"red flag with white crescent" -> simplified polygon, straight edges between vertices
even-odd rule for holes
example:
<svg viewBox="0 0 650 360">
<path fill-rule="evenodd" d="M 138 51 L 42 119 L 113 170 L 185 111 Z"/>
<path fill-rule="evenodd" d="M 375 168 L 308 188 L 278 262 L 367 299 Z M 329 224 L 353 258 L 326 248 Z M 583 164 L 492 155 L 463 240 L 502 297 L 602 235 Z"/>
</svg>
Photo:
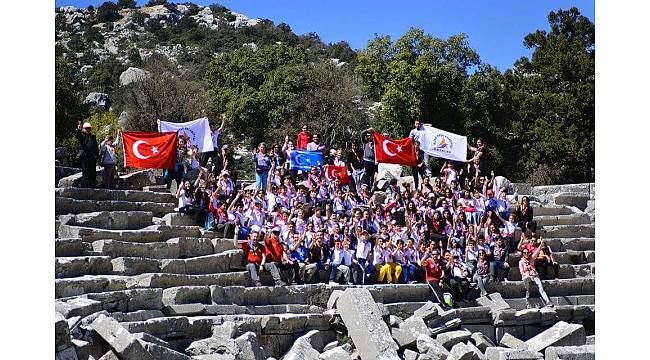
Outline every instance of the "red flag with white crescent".
<svg viewBox="0 0 650 360">
<path fill-rule="evenodd" d="M 125 166 L 130 167 L 144 169 L 170 169 L 174 168 L 176 161 L 176 146 L 177 132 L 167 132 L 163 133 L 157 132 L 122 132 Z"/>
<path fill-rule="evenodd" d="M 417 163 L 414 144 L 412 139 L 408 138 L 393 140 L 387 138 L 375 131 L 373 131 L 373 136 L 375 144 L 375 158 L 378 163 L 387 163 L 404 165 L 413 167 L 417 165 Z"/>
<path fill-rule="evenodd" d="M 337 177 L 340 178 L 341 182 L 344 184 L 348 184 L 352 181 L 351 180 L 347 172 L 347 167 L 345 166 L 341 166 L 327 165 L 326 168 L 326 175 L 329 179 L 333 179 Z"/>
</svg>

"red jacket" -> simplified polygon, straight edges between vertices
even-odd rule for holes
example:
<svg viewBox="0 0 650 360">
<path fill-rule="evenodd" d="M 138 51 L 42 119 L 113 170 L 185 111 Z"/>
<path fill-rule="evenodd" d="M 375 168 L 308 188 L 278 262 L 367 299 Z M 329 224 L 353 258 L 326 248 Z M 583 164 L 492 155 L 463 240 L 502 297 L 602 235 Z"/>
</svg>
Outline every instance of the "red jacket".
<svg viewBox="0 0 650 360">
<path fill-rule="evenodd" d="M 302 131 L 297 135 L 296 148 L 297 149 L 301 150 L 306 149 L 308 143 L 309 143 L 311 136 L 308 132 L 302 132 Z"/>
<path fill-rule="evenodd" d="M 278 239 L 275 235 L 270 236 L 265 242 L 265 246 L 266 262 L 281 262 L 282 260 L 283 249 Z"/>
</svg>

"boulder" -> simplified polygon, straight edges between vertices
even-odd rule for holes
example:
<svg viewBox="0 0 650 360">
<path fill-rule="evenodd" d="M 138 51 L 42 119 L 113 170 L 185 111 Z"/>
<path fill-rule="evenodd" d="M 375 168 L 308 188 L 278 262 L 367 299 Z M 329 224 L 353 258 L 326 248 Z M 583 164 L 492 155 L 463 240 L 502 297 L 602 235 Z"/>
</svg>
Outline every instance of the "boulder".
<svg viewBox="0 0 650 360">
<path fill-rule="evenodd" d="M 343 292 L 343 290 L 340 290 L 336 289 L 338 290 L 333 290 L 332 293 L 331 293 L 327 303 L 327 309 L 335 309 L 336 307 L 336 303 L 339 298 Z"/>
<path fill-rule="evenodd" d="M 417 359 L 419 354 L 416 352 L 412 350 L 408 349 L 406 349 L 403 354 L 404 360 L 415 360 Z"/>
<path fill-rule="evenodd" d="M 486 352 L 484 351 L 489 347 L 494 347 L 495 345 L 492 341 L 492 340 L 482 333 L 478 332 L 476 332 L 472 334 L 471 338 L 474 343 L 478 349 L 482 352 Z"/>
<path fill-rule="evenodd" d="M 381 312 L 367 288 L 347 288 L 339 298 L 337 302 L 337 309 L 343 321 L 347 326 L 349 335 L 352 339 L 358 352 L 363 360 L 370 359 L 399 359 L 397 352 L 398 346 L 393 339 L 385 322 L 383 321 Z"/>
<path fill-rule="evenodd" d="M 548 329 L 525 342 L 529 349 L 535 351 L 542 351 L 548 347 L 553 346 L 580 346 L 586 344 L 586 336 L 584 326 L 580 324 L 570 324 L 564 321 L 560 321 Z"/>
<path fill-rule="evenodd" d="M 83 103 L 90 105 L 92 107 L 98 107 L 104 110 L 108 110 L 110 108 L 111 102 L 107 93 L 92 92 L 87 95 Z"/>
<path fill-rule="evenodd" d="M 321 354 L 320 354 L 319 358 L 322 360 L 351 360 L 351 356 L 350 355 L 343 347 L 340 346 L 326 351 Z"/>
<path fill-rule="evenodd" d="M 58 182 L 57 187 L 80 187 L 81 185 L 82 173 L 80 172 L 61 178 Z M 100 187 L 102 183 L 103 179 L 103 168 L 97 165 L 96 170 L 96 187 Z"/>
<path fill-rule="evenodd" d="M 119 357 L 127 359 L 153 360 L 152 356 L 136 338 L 127 330 L 123 327 L 115 320 L 104 315 L 101 315 L 92 322 L 91 327 L 112 349 Z"/>
<path fill-rule="evenodd" d="M 422 306 L 414 311 L 412 317 L 416 317 L 420 318 L 425 321 L 437 315 L 438 315 L 438 309 L 433 302 L 429 301 L 428 301 Z"/>
<path fill-rule="evenodd" d="M 134 67 L 129 67 L 128 69 L 121 73 L 119 78 L 121 86 L 125 86 L 135 82 L 141 81 L 146 79 L 151 75 L 145 70 Z"/>
<path fill-rule="evenodd" d="M 501 346 L 513 349 L 528 349 L 528 345 L 523 341 L 515 337 L 509 333 L 505 333 L 501 339 L 499 343 Z"/>
<path fill-rule="evenodd" d="M 71 346 L 70 334 L 68 324 L 65 317 L 61 313 L 57 312 L 55 314 L 55 350 L 60 351 L 66 348 Z"/>
<path fill-rule="evenodd" d="M 232 359 L 239 353 L 239 349 L 234 339 L 228 339 L 212 337 L 205 339 L 194 341 L 185 349 L 185 352 L 191 355 L 202 355 L 219 354 L 223 356 L 230 355 Z"/>
<path fill-rule="evenodd" d="M 288 352 L 284 355 L 283 360 L 319 360 L 319 353 L 312 345 L 309 337 L 316 331 L 311 331 L 306 334 L 298 338 L 291 347 Z"/>
</svg>

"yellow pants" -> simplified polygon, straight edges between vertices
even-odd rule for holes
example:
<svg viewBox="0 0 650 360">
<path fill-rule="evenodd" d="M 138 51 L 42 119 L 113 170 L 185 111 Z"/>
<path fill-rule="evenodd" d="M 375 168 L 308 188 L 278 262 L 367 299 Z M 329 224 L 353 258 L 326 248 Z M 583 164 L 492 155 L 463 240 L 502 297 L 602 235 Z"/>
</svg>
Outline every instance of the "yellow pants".
<svg viewBox="0 0 650 360">
<path fill-rule="evenodd" d="M 395 283 L 397 282 L 402 271 L 401 265 L 394 263 L 389 263 L 381 265 L 376 265 L 376 270 L 378 274 L 377 282 L 382 282 L 386 276 L 387 283 Z"/>
</svg>

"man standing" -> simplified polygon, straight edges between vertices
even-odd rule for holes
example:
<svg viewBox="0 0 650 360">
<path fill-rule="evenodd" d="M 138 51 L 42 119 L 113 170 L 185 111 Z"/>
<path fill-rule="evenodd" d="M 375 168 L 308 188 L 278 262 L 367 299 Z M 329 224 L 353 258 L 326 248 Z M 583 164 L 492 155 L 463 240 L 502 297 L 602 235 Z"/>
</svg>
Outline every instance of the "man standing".
<svg viewBox="0 0 650 360">
<path fill-rule="evenodd" d="M 80 154 L 80 158 L 82 170 L 82 176 L 81 187 L 85 187 L 94 188 L 96 180 L 96 167 L 97 159 L 99 154 L 98 145 L 95 135 L 91 133 L 92 129 L 90 122 L 86 122 L 82 125 L 79 121 L 75 135 L 79 143 L 81 149 Z"/>
<path fill-rule="evenodd" d="M 419 190 L 420 176 L 423 180 L 426 174 L 425 157 L 426 156 L 424 152 L 420 147 L 420 143 L 418 140 L 414 140 L 417 167 L 411 167 L 415 188 L 415 190 Z"/>
<path fill-rule="evenodd" d="M 363 174 L 363 164 L 362 160 L 364 155 L 353 141 L 351 145 L 351 149 L 347 155 L 347 161 L 346 161 L 348 168 L 352 175 L 354 181 L 354 185 L 359 192 L 360 186 L 360 180 Z"/>
<path fill-rule="evenodd" d="M 213 150 L 202 153 L 201 160 L 201 166 L 206 166 L 208 159 L 212 158 L 214 163 L 214 159 L 219 153 L 219 138 L 224 128 L 225 120 L 225 114 L 221 114 L 221 124 L 219 128 L 216 128 L 216 123 L 210 122 L 211 137 L 213 146 Z"/>
<path fill-rule="evenodd" d="M 432 126 L 429 124 L 423 124 L 418 120 L 414 120 L 414 128 L 410 131 L 409 136 L 411 138 L 415 141 L 420 142 L 421 136 L 424 131 L 424 125 Z M 431 171 L 429 161 L 430 163 L 430 155 L 423 153 L 422 159 L 418 158 L 418 162 L 419 164 L 422 160 L 424 164 L 424 168 L 426 176 L 431 176 Z M 417 183 L 416 186 L 417 188 Z"/>
<path fill-rule="evenodd" d="M 311 135 L 307 130 L 307 126 L 303 124 L 302 131 L 298 133 L 296 143 L 296 149 L 301 150 L 307 149 L 307 145 L 310 141 Z"/>
<path fill-rule="evenodd" d="M 375 146 L 373 137 L 372 133 L 372 129 L 368 129 L 362 133 L 363 151 L 363 160 L 366 178 L 365 184 L 369 187 L 370 191 L 372 192 L 374 188 L 374 181 L 375 175 L 378 169 L 378 166 L 375 159 Z"/>
<path fill-rule="evenodd" d="M 114 139 L 112 135 L 107 135 L 104 141 L 100 144 L 101 150 L 100 163 L 103 168 L 103 186 L 107 189 L 114 189 L 115 187 L 114 183 L 116 166 L 117 162 L 117 153 L 115 147 L 119 144 L 121 136 L 118 131 L 117 141 L 113 142 Z"/>
</svg>

